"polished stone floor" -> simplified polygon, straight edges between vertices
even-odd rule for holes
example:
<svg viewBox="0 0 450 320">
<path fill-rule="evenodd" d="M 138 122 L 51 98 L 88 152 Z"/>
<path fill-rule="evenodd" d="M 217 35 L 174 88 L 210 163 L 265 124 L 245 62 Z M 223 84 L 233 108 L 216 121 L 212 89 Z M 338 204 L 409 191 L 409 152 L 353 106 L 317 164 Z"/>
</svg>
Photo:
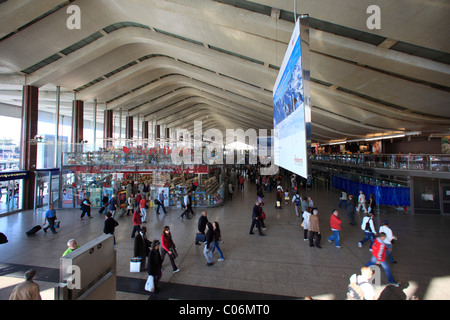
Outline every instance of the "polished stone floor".
<svg viewBox="0 0 450 320">
<path fill-rule="evenodd" d="M 154 208 L 150 209 L 146 224 L 149 239 L 159 238 L 165 225 L 169 225 L 180 256 L 175 260 L 181 271 L 174 275 L 167 257 L 165 261 L 160 293 L 155 298 L 160 299 L 303 299 L 308 296 L 315 299 L 340 300 L 345 298 L 350 276 L 358 271 L 371 257 L 367 243 L 360 249 L 357 244 L 364 236 L 359 226 L 350 226 L 344 209 L 340 210 L 342 220 L 341 243 L 342 248 L 338 249 L 326 240 L 331 233 L 329 222 L 331 209 L 338 206 L 338 191 L 325 189 L 319 186 L 302 193 L 312 197 L 320 213 L 322 237 L 322 249 L 311 247 L 303 239 L 303 230 L 291 203 L 278 210 L 274 209 L 275 193 L 266 193 L 264 210 L 267 216 L 265 236 L 249 235 L 252 210 L 256 197 L 255 184 L 246 184 L 244 191 L 236 190 L 233 200 L 220 207 L 207 209 L 208 220 L 220 222 L 224 243 L 220 244 L 226 259 L 218 263 L 218 252 L 214 253 L 215 265 L 208 267 L 203 254 L 203 247 L 194 244 L 198 218 L 203 210 L 197 207 L 194 217 L 189 220 L 180 218 L 181 209 L 170 208 L 167 215 L 156 215 Z M 40 284 L 43 299 L 53 300 L 53 288 L 59 278 L 59 258 L 66 248 L 67 241 L 73 237 L 81 245 L 102 234 L 104 216 L 93 210 L 91 219 L 80 220 L 80 209 L 61 209 L 56 212 L 62 226 L 56 235 L 39 231 L 35 236 L 27 237 L 24 232 L 34 225 L 43 223 L 44 211 L 26 211 L 11 215 L 0 217 L 0 231 L 7 235 L 9 242 L 0 246 L 0 300 L 8 299 L 14 285 L 22 281 L 23 272 L 33 266 L 37 271 L 36 281 Z M 408 299 L 413 295 L 423 300 L 436 299 L 450 299 L 450 217 L 439 215 L 405 215 L 401 210 L 387 209 L 375 217 L 376 228 L 385 219 L 389 219 L 392 228 L 398 239 L 394 247 L 393 255 L 398 263 L 391 265 L 392 273 L 401 286 L 392 290 L 396 299 Z M 144 300 L 155 297 L 146 293 L 143 289 L 147 273 L 129 273 L 129 262 L 133 254 L 133 241 L 130 237 L 132 229 L 131 215 L 116 219 L 120 225 L 116 228 L 117 276 L 117 300 Z M 377 295 L 381 293 L 387 283 L 386 275 L 381 271 L 382 284 L 376 288 Z M 361 217 L 357 215 L 357 222 L 361 222 Z"/>
</svg>

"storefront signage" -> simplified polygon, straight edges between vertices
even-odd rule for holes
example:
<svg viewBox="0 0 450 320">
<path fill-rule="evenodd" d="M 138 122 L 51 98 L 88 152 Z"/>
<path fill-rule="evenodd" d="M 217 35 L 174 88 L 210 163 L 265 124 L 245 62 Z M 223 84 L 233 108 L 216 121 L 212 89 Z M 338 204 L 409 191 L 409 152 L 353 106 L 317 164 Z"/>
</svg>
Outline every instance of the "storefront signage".
<svg viewBox="0 0 450 320">
<path fill-rule="evenodd" d="M 0 181 L 6 181 L 24 179 L 28 179 L 29 177 L 29 171 L 11 171 L 7 172 L 0 172 Z"/>
</svg>

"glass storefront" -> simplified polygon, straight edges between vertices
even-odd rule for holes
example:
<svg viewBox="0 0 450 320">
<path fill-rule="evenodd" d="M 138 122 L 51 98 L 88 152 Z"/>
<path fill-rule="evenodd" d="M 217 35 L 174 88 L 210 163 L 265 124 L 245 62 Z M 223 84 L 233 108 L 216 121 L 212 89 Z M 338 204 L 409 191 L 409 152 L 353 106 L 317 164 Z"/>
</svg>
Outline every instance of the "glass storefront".
<svg viewBox="0 0 450 320">
<path fill-rule="evenodd" d="M 9 213 L 17 211 L 22 209 L 23 185 L 23 180 L 28 178 L 28 171 L 2 171 L 0 174 L 0 215 Z"/>
</svg>

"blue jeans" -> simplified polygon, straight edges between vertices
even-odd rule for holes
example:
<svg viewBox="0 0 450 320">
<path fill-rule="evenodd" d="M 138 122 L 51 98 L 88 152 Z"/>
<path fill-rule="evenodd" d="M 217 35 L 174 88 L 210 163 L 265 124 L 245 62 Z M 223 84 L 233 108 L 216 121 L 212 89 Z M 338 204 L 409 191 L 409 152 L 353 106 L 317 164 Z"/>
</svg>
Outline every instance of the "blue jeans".
<svg viewBox="0 0 450 320">
<path fill-rule="evenodd" d="M 340 200 L 338 208 L 339 207 L 340 208 L 342 203 L 344 203 L 345 209 L 347 209 L 347 200 Z"/>
<path fill-rule="evenodd" d="M 390 250 L 388 250 L 386 251 L 386 255 L 390 263 L 393 263 L 394 261 L 394 257 L 393 259 L 392 252 L 390 251 L 392 248 L 392 244 L 386 244 L 386 248 Z"/>
<path fill-rule="evenodd" d="M 374 233 L 372 232 L 364 231 L 365 233 L 365 237 L 359 242 L 362 244 L 366 242 L 366 241 L 370 239 L 370 248 L 371 248 L 374 242 Z"/>
<path fill-rule="evenodd" d="M 391 272 L 389 265 L 386 261 L 379 262 L 383 268 L 388 279 L 388 282 L 391 283 L 395 283 L 395 281 Z M 372 265 L 375 265 L 377 261 L 376 257 L 372 256 L 371 260 L 364 266 L 366 266 L 368 267 Z"/>
<path fill-rule="evenodd" d="M 213 253 L 216 248 L 217 248 L 218 251 L 221 259 L 225 259 L 224 258 L 223 254 L 219 246 L 219 241 L 214 241 L 212 251 Z"/>
<path fill-rule="evenodd" d="M 333 230 L 332 229 L 333 233 L 334 234 L 329 237 L 328 238 L 329 241 L 334 241 L 336 247 L 340 246 L 339 245 L 340 240 L 339 231 L 339 230 Z"/>
</svg>

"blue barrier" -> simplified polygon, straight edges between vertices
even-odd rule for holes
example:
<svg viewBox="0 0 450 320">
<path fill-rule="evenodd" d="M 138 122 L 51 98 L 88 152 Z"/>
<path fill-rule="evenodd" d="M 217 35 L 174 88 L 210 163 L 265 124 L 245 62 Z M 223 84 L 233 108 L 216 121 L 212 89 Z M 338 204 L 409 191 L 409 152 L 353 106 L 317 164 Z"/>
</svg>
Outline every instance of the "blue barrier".
<svg viewBox="0 0 450 320">
<path fill-rule="evenodd" d="M 410 189 L 405 187 L 388 187 L 371 185 L 343 178 L 336 176 L 331 176 L 331 185 L 335 188 L 340 190 L 344 189 L 348 194 L 352 194 L 357 197 L 359 196 L 359 192 L 362 191 L 365 195 L 368 204 L 369 197 L 372 192 L 375 197 L 376 204 L 382 205 L 403 206 L 410 206 Z"/>
</svg>

